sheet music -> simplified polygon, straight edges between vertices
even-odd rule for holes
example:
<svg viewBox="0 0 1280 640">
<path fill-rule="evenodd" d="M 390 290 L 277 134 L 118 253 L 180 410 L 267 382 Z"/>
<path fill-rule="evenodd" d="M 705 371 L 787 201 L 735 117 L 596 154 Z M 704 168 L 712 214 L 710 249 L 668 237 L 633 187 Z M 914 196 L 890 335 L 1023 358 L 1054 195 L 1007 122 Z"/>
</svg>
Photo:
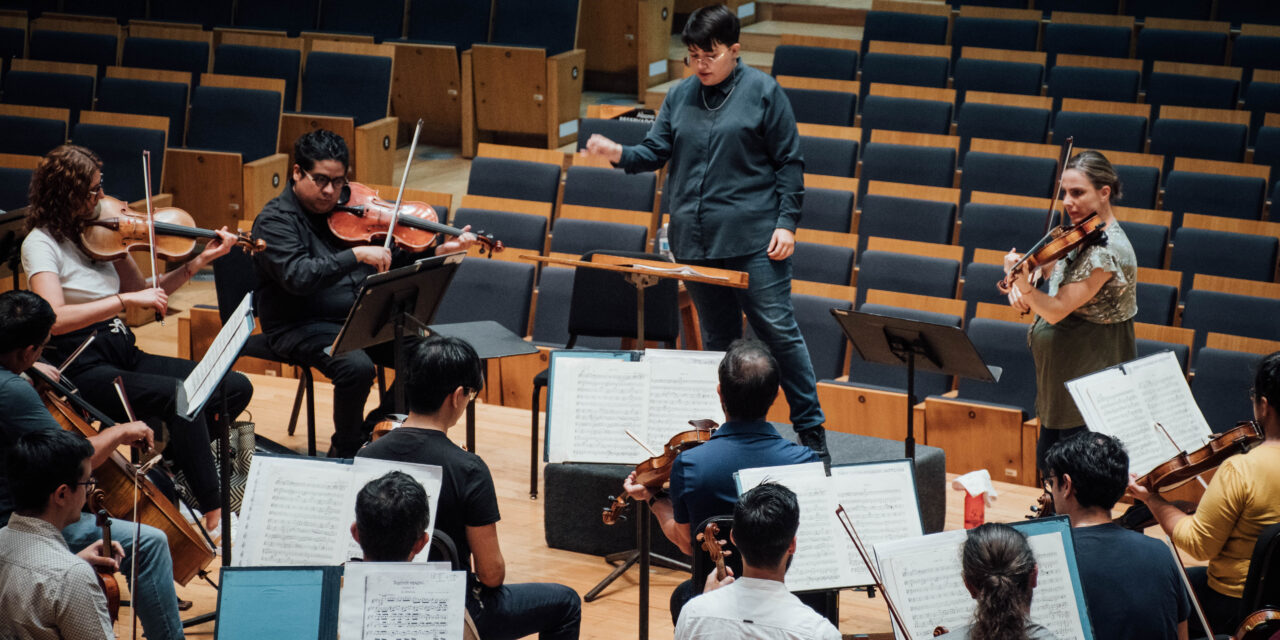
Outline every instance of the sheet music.
<svg viewBox="0 0 1280 640">
<path fill-rule="evenodd" d="M 963 583 L 960 554 L 967 535 L 966 531 L 948 531 L 913 539 L 880 543 L 874 549 L 884 584 L 914 638 L 929 638 L 935 627 L 941 625 L 951 629 L 969 623 L 976 605 Z M 1065 520 L 1059 520 L 1055 530 L 1043 530 L 1028 536 L 1038 567 L 1038 581 L 1032 597 L 1031 619 L 1049 629 L 1061 640 L 1092 639 L 1092 632 L 1081 608 L 1082 597 L 1077 580 L 1073 580 L 1066 544 L 1070 543 Z M 1025 533 L 1029 533 L 1027 524 L 1018 524 Z M 904 638 L 895 627 L 895 637 Z"/>
<path fill-rule="evenodd" d="M 645 351 L 642 362 L 648 367 L 649 375 L 648 419 L 646 433 L 647 442 L 659 445 L 668 441 L 672 436 L 690 429 L 689 420 L 707 418 L 722 424 L 725 420 L 716 390 L 719 364 L 725 355 L 720 352 L 649 349 Z"/>
<path fill-rule="evenodd" d="M 182 383 L 178 400 L 178 412 L 190 420 L 199 412 L 235 361 L 254 328 L 251 299 L 253 294 L 246 294 L 217 335 L 205 355 Z"/>
<path fill-rule="evenodd" d="M 380 477 L 391 471 L 401 471 L 411 476 L 422 485 L 427 495 L 429 510 L 429 519 L 426 533 L 431 534 L 436 520 L 438 499 L 441 491 L 443 472 L 440 466 L 390 461 L 373 458 L 356 457 L 351 468 L 351 495 L 352 515 L 346 526 L 348 544 L 345 557 L 363 557 L 363 551 L 350 532 L 349 524 L 354 521 L 355 499 L 361 489 L 370 481 Z M 427 563 L 428 554 L 424 552 L 412 560 L 416 563 Z"/>
<path fill-rule="evenodd" d="M 465 573 L 450 571 L 447 564 L 437 563 L 420 564 L 414 563 L 351 562 L 345 566 L 343 587 L 339 599 L 339 637 L 343 639 L 437 640 L 462 638 L 463 618 L 465 610 Z"/>
<path fill-rule="evenodd" d="M 1193 450 L 1206 442 L 1211 432 L 1192 395 L 1174 355 L 1166 351 L 1097 372 L 1067 382 L 1067 387 L 1091 430 L 1114 436 L 1123 442 L 1130 457 L 1130 472 L 1142 476 L 1183 450 Z M 1165 433 L 1154 427 L 1158 421 L 1178 445 L 1171 443 Z"/>
<path fill-rule="evenodd" d="M 561 357 L 556 360 L 549 404 L 554 410 L 550 413 L 547 429 L 550 437 L 549 458 L 552 463 L 565 461 L 633 464 L 650 456 L 624 433 L 627 429 L 643 431 L 648 422 L 647 411 L 649 397 L 647 367 L 644 363 L 608 359 Z"/>
<path fill-rule="evenodd" d="M 851 465 L 832 468 L 832 477 L 827 477 L 821 462 L 741 470 L 737 475 L 739 492 L 743 493 L 764 481 L 772 481 L 787 487 L 796 493 L 800 506 L 800 524 L 797 533 L 797 550 L 786 576 L 786 586 L 792 591 L 840 588 L 875 583 L 835 514 L 836 506 L 842 503 L 868 552 L 879 542 L 920 537 L 923 531 L 910 463 L 905 461 L 891 461 L 882 463 Z"/>
<path fill-rule="evenodd" d="M 350 496 L 351 473 L 348 465 L 309 459 L 296 459 L 256 455 L 251 466 L 242 508 L 240 534 L 234 541 L 236 548 L 233 555 L 234 566 L 336 565 L 340 564 L 349 534 L 342 535 L 353 520 Z"/>
</svg>

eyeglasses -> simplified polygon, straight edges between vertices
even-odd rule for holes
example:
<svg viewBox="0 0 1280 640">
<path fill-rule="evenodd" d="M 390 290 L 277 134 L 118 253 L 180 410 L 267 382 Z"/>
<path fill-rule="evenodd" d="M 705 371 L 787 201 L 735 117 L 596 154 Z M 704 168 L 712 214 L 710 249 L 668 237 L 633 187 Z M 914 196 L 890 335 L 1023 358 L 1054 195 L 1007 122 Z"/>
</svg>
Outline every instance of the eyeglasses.
<svg viewBox="0 0 1280 640">
<path fill-rule="evenodd" d="M 96 478 L 91 476 L 88 480 L 80 482 L 74 483 L 78 486 L 85 486 L 87 491 L 92 492 L 96 485 Z"/>
<path fill-rule="evenodd" d="M 725 50 L 718 54 L 711 56 L 702 56 L 692 55 L 684 57 L 683 61 L 686 67 L 700 66 L 709 66 L 723 57 L 730 51 L 726 48 Z"/>
<path fill-rule="evenodd" d="M 1047 476 L 1043 478 L 1043 487 L 1046 492 L 1051 492 L 1051 482 L 1060 476 Z"/>
<path fill-rule="evenodd" d="M 329 176 L 313 174 L 299 168 L 302 173 L 314 182 L 318 189 L 323 190 L 331 185 L 336 189 L 341 189 L 348 184 L 348 180 L 345 176 L 337 178 L 330 178 Z"/>
<path fill-rule="evenodd" d="M 104 189 L 104 185 L 101 180 L 95 185 L 91 186 L 89 192 L 91 195 L 97 193 L 101 193 Z"/>
</svg>

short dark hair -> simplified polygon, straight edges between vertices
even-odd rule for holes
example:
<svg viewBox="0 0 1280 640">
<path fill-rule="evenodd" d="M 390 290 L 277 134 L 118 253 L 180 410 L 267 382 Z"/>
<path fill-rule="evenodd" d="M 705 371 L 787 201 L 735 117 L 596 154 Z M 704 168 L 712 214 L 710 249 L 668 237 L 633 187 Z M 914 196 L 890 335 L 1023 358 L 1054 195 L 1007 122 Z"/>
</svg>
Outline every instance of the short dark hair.
<svg viewBox="0 0 1280 640">
<path fill-rule="evenodd" d="M 76 433 L 59 429 L 42 429 L 24 434 L 18 439 L 8 453 L 6 461 L 6 470 L 15 510 L 41 512 L 47 507 L 50 496 L 62 485 L 73 486 L 81 481 L 82 464 L 94 455 L 93 445 L 84 437 Z"/>
<path fill-rule="evenodd" d="M 733 522 L 733 539 L 745 563 L 754 567 L 776 567 L 782 560 L 798 529 L 800 510 L 796 494 L 788 488 L 780 484 L 765 482 L 742 494 L 734 507 Z"/>
<path fill-rule="evenodd" d="M 712 51 L 716 42 L 729 46 L 739 43 L 740 22 L 736 14 L 722 3 L 697 9 L 690 14 L 682 31 L 681 40 L 686 47 L 696 47 L 704 51 Z"/>
<path fill-rule="evenodd" d="M 1266 356 L 1259 362 L 1255 376 L 1252 392 L 1255 398 L 1265 398 L 1273 410 L 1280 410 L 1280 352 L 1275 352 Z"/>
<path fill-rule="evenodd" d="M 367 483 L 356 496 L 356 524 L 361 546 L 367 560 L 383 562 L 403 562 L 411 559 L 409 555 L 429 524 L 429 505 L 427 495 L 422 485 L 406 473 L 399 471 L 392 471 Z"/>
<path fill-rule="evenodd" d="M 763 342 L 750 339 L 739 339 L 732 343 L 721 362 L 718 371 L 721 394 L 728 418 L 735 420 L 756 420 L 764 418 L 777 396 L 779 385 L 778 364 Z"/>
<path fill-rule="evenodd" d="M 294 160 L 304 171 L 312 171 L 318 162 L 328 160 L 335 160 L 341 163 L 345 169 L 349 168 L 349 153 L 347 145 L 343 138 L 334 132 L 323 129 L 317 129 L 308 132 L 299 137 L 294 146 Z"/>
<path fill-rule="evenodd" d="M 457 338 L 439 335 L 435 335 L 425 338 L 412 338 L 406 348 L 407 372 L 405 381 L 409 408 L 413 413 L 430 414 L 438 411 L 447 397 L 459 386 L 477 392 L 483 388 L 484 381 L 481 361 L 473 347 L 467 342 Z"/>
<path fill-rule="evenodd" d="M 48 302 L 34 292 L 23 290 L 11 290 L 0 294 L 0 353 L 9 353 L 22 348 L 41 345 L 48 336 L 56 320 L 56 314 Z"/>
<path fill-rule="evenodd" d="M 1071 477 L 1077 500 L 1081 506 L 1089 508 L 1096 507 L 1111 509 L 1123 494 L 1128 484 L 1129 458 L 1122 442 L 1116 438 L 1102 433 L 1084 431 L 1054 444 L 1045 454 L 1045 468 L 1049 476 L 1061 476 L 1066 475 Z"/>
</svg>

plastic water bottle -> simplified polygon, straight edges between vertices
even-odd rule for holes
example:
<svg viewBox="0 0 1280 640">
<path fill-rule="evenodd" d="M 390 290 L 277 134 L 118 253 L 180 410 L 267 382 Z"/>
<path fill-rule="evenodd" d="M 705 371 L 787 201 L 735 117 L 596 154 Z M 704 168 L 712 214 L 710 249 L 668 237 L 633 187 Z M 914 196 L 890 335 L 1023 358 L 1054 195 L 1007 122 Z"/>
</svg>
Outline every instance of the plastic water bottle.
<svg viewBox="0 0 1280 640">
<path fill-rule="evenodd" d="M 668 234 L 668 224 L 664 223 L 661 228 L 657 231 L 654 241 L 657 253 L 667 260 L 672 260 L 672 253 L 670 249 Z"/>
</svg>

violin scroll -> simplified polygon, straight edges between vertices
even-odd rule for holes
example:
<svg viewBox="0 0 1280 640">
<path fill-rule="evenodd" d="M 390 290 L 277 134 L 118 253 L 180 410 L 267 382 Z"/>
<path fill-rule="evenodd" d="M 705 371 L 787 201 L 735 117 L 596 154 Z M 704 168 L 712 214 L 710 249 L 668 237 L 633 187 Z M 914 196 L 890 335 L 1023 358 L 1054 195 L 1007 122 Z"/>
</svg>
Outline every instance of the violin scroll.
<svg viewBox="0 0 1280 640">
<path fill-rule="evenodd" d="M 718 537 L 720 533 L 719 527 L 716 523 L 712 522 L 706 526 L 705 530 L 697 535 L 697 539 L 701 544 L 701 548 L 706 551 L 716 567 L 716 578 L 717 582 L 723 581 L 727 575 L 724 558 L 726 554 Z"/>
</svg>

